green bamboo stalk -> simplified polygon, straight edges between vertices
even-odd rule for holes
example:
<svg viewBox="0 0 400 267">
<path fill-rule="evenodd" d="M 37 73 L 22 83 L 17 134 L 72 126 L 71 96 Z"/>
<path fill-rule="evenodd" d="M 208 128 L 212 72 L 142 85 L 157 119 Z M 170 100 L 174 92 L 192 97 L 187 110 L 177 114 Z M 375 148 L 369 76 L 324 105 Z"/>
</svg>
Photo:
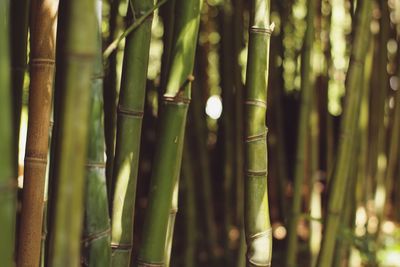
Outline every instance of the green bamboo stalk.
<svg viewBox="0 0 400 267">
<path fill-rule="evenodd" d="M 163 41 L 163 53 L 161 61 L 162 61 L 161 69 L 160 88 L 163 91 L 165 87 L 167 82 L 168 75 L 168 71 L 170 64 L 170 59 L 173 45 L 172 43 L 174 34 L 174 30 L 175 16 L 170 15 L 173 14 L 175 7 L 175 0 L 168 0 L 165 5 L 160 8 L 160 15 L 163 21 L 164 30 Z M 160 96 L 159 100 L 162 100 L 161 97 L 163 94 L 163 92 L 159 92 Z"/>
<path fill-rule="evenodd" d="M 141 132 L 144 104 L 147 72 L 151 34 L 152 17 L 149 17 L 133 32 L 126 39 L 120 95 L 117 113 L 117 132 L 115 156 L 113 165 L 112 210 L 112 225 L 111 236 L 112 258 L 112 266 L 129 266 L 131 259 L 131 254 L 133 238 L 133 222 L 136 192 Z M 128 16 L 129 21 L 135 23 L 145 13 L 153 9 L 153 1 L 143 0 L 133 0 L 128 7 Z"/>
<path fill-rule="evenodd" d="M 49 266 L 68 267 L 76 267 L 80 265 L 80 245 L 83 217 L 85 164 L 87 148 L 90 88 L 94 62 L 97 48 L 97 32 L 95 8 L 95 1 L 68 0 L 60 2 L 63 17 L 64 42 L 60 48 L 57 69 L 58 74 L 56 80 L 58 94 L 60 106 L 55 111 L 60 113 L 55 115 L 58 128 L 55 144 L 54 171 L 53 184 L 57 185 L 53 194 L 55 201 L 53 205 L 52 222 L 49 258 Z"/>
<path fill-rule="evenodd" d="M 197 153 L 197 161 L 200 171 L 201 178 L 200 179 L 199 193 L 202 205 L 202 213 L 204 214 L 205 234 L 204 239 L 206 242 L 207 251 L 211 256 L 210 265 L 216 259 L 219 248 L 217 237 L 218 233 L 215 217 L 215 211 L 212 184 L 212 176 L 208 150 L 207 145 L 207 133 L 208 131 L 205 114 L 204 115 L 205 106 L 204 95 L 207 95 L 210 86 L 209 81 L 209 77 L 207 72 L 208 66 L 209 44 L 205 44 L 202 46 L 198 46 L 197 59 L 195 75 L 203 78 L 199 80 L 196 80 L 193 84 L 192 98 L 197 100 L 192 102 L 189 111 L 189 117 L 192 122 L 191 127 L 193 129 L 192 134 L 195 141 L 192 145 Z"/>
<path fill-rule="evenodd" d="M 400 92 L 398 89 L 395 94 L 394 99 L 395 104 L 393 118 L 393 124 L 392 129 L 390 135 L 389 148 L 388 157 L 388 161 L 385 180 L 387 193 L 386 198 L 386 205 L 390 204 L 391 193 L 393 189 L 393 184 L 396 178 L 395 177 L 396 169 L 398 168 L 400 144 L 399 140 L 400 132 Z M 400 77 L 400 67 L 398 70 L 397 77 Z"/>
<path fill-rule="evenodd" d="M 308 10 L 306 22 L 307 22 L 307 27 L 304 39 L 301 66 L 301 99 L 299 115 L 299 124 L 297 134 L 297 145 L 293 194 L 293 198 L 291 210 L 291 217 L 289 222 L 288 233 L 286 264 L 287 267 L 295 267 L 297 260 L 298 245 L 297 236 L 297 227 L 299 219 L 299 215 L 301 214 L 302 190 L 305 177 L 306 148 L 307 144 L 307 140 L 310 124 L 310 120 L 313 98 L 313 88 L 314 84 L 312 76 L 311 55 L 314 39 L 314 34 L 315 30 L 314 23 L 314 19 L 316 12 L 317 0 L 307 0 L 307 6 Z"/>
<path fill-rule="evenodd" d="M 176 215 L 178 211 L 178 204 L 179 182 L 179 177 L 178 177 L 175 182 L 174 189 L 173 188 L 172 202 L 169 215 L 167 229 L 167 233 L 165 246 L 164 255 L 165 267 L 169 267 L 170 265 L 171 254 L 173 242 L 174 230 Z"/>
<path fill-rule="evenodd" d="M 57 22 L 58 0 L 32 0 L 30 14 L 30 81 L 29 116 L 25 158 L 24 181 L 22 204 L 22 210 L 19 234 L 18 259 L 18 266 L 38 266 L 40 259 L 44 202 L 44 195 L 48 150 L 49 132 L 55 64 L 56 28 Z"/>
<path fill-rule="evenodd" d="M 164 266 L 165 262 L 164 254 L 168 224 L 173 195 L 173 190 L 177 179 L 179 175 L 182 156 L 183 143 L 188 106 L 190 99 L 190 83 L 193 78 L 192 74 L 199 26 L 201 0 L 181 0 L 176 2 L 175 17 L 174 42 L 174 48 L 172 49 L 170 69 L 164 97 L 163 107 L 160 119 L 160 134 L 154 164 L 150 187 L 149 201 L 144 224 L 142 244 L 139 251 L 137 266 Z"/>
<path fill-rule="evenodd" d="M 1 239 L 0 246 L 0 257 L 2 264 L 7 267 L 14 267 L 14 256 L 16 205 L 16 180 L 14 168 L 16 159 L 13 154 L 13 139 L 15 137 L 12 119 L 12 103 L 10 77 L 11 72 L 10 68 L 9 47 L 9 1 L 3 0 L 0 3 L 0 34 L 0 124 L 0 153 L 1 157 L 0 162 L 0 232 Z"/>
<path fill-rule="evenodd" d="M 18 177 L 18 168 L 19 138 L 21 115 L 22 101 L 24 78 L 27 67 L 27 45 L 29 10 L 30 0 L 12 0 L 10 3 L 11 43 L 10 49 L 11 55 L 11 81 L 13 101 L 13 127 L 15 127 L 15 134 L 13 151 L 15 159 L 15 172 L 14 176 Z"/>
<path fill-rule="evenodd" d="M 97 26 L 97 49 L 92 81 L 91 106 L 89 128 L 89 136 L 91 137 L 88 144 L 88 152 L 86 166 L 86 181 L 85 204 L 85 219 L 82 244 L 82 266 L 89 266 L 98 267 L 102 266 L 106 267 L 110 266 L 111 260 L 110 233 L 110 223 L 107 192 L 104 154 L 105 150 L 105 142 L 103 122 L 103 74 L 102 51 L 101 19 L 102 9 L 102 4 L 101 0 L 96 0 Z"/>
<path fill-rule="evenodd" d="M 272 231 L 270 222 L 268 200 L 267 175 L 267 131 L 265 123 L 266 115 L 267 92 L 270 36 L 273 29 L 273 25 L 270 26 L 270 1 L 266 0 L 254 0 L 252 3 L 250 21 L 248 58 L 246 76 L 246 89 L 244 101 L 245 138 L 244 142 L 245 150 L 245 229 L 247 248 L 247 253 L 246 266 L 250 267 L 261 266 L 270 266 L 272 255 Z"/>
<path fill-rule="evenodd" d="M 341 128 L 341 135 L 335 168 L 331 180 L 330 193 L 328 203 L 328 211 L 326 219 L 321 249 L 316 266 L 323 267 L 331 266 L 333 258 L 334 248 L 340 222 L 340 216 L 344 201 L 344 192 L 350 178 L 349 176 L 350 168 L 353 163 L 351 160 L 352 152 L 355 148 L 355 134 L 358 127 L 358 120 L 362 93 L 362 89 L 359 85 L 362 79 L 363 67 L 368 49 L 370 37 L 370 28 L 372 1 L 363 1 L 358 3 L 357 19 L 351 58 L 350 65 L 347 76 L 346 84 L 347 98 L 345 104 L 343 118 Z"/>
<path fill-rule="evenodd" d="M 188 267 L 192 267 L 196 266 L 196 234 L 197 225 L 196 206 L 196 191 L 194 181 L 194 177 L 193 160 L 191 157 L 189 147 L 189 142 L 185 141 L 183 151 L 182 174 L 182 182 L 186 189 L 184 194 L 186 206 L 185 207 L 185 247 L 184 266 Z M 189 138 L 188 134 L 185 140 Z"/>
<path fill-rule="evenodd" d="M 222 5 L 221 40 L 221 44 L 220 51 L 221 55 L 220 59 L 221 75 L 220 79 L 221 83 L 223 111 L 221 119 L 222 123 L 223 167 L 224 211 L 224 240 L 223 238 L 224 249 L 227 254 L 227 258 L 232 259 L 232 241 L 229 237 L 229 233 L 234 226 L 234 216 L 232 203 L 234 190 L 234 169 L 235 153 L 234 139 L 235 135 L 234 122 L 235 118 L 234 115 L 234 79 L 231 77 L 235 66 L 235 57 L 232 56 L 233 52 L 233 32 L 231 27 L 233 12 L 233 8 L 231 0 L 225 0 Z"/>
</svg>

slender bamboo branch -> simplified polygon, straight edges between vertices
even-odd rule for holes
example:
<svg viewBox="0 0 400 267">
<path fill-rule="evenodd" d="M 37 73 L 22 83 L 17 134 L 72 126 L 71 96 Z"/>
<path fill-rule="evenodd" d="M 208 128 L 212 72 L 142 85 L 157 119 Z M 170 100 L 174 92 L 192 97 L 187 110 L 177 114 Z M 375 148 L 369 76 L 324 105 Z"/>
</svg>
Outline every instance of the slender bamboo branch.
<svg viewBox="0 0 400 267">
<path fill-rule="evenodd" d="M 166 264 L 165 255 L 165 246 L 166 242 L 169 217 L 172 203 L 174 187 L 179 174 L 182 156 L 183 143 L 185 128 L 188 105 L 190 101 L 190 83 L 193 79 L 192 74 L 199 26 L 200 12 L 202 0 L 178 0 L 176 3 L 175 15 L 176 19 L 174 33 L 174 47 L 172 51 L 170 68 L 160 121 L 160 134 L 154 164 L 150 187 L 149 200 L 143 231 L 143 240 L 140 249 L 137 262 L 135 266 L 163 266 Z"/>
<path fill-rule="evenodd" d="M 63 22 L 64 32 L 64 42 L 60 48 L 57 69 L 58 74 L 56 78 L 59 101 L 60 106 L 56 110 L 60 114 L 55 114 L 56 124 L 59 127 L 57 131 L 54 160 L 55 161 L 53 183 L 56 187 L 53 195 L 56 201 L 53 205 L 51 236 L 50 245 L 49 266 L 66 267 L 76 267 L 80 265 L 80 244 L 83 221 L 84 185 L 85 171 L 84 167 L 86 159 L 90 92 L 94 61 L 97 47 L 97 32 L 95 8 L 95 0 L 82 1 L 78 0 L 60 1 Z"/>
<path fill-rule="evenodd" d="M 112 250 L 112 266 L 129 266 L 133 239 L 133 222 L 136 192 L 142 122 L 144 105 L 147 72 L 151 34 L 152 17 L 148 17 L 144 23 L 137 24 L 138 20 L 132 21 L 136 17 L 141 14 L 149 13 L 149 10 L 154 10 L 153 1 L 143 0 L 134 0 L 130 2 L 132 4 L 134 15 L 131 8 L 128 8 L 128 18 L 135 24 L 140 25 L 132 34 L 128 36 L 126 41 L 119 102 L 117 113 L 117 132 L 116 147 L 113 170 L 112 217 L 112 230 L 111 234 L 112 238 L 111 242 Z"/>
<path fill-rule="evenodd" d="M 44 202 L 44 195 L 49 136 L 50 117 L 51 111 L 54 73 L 57 17 L 58 5 L 58 0 L 32 0 L 31 4 L 30 19 L 30 83 L 29 116 L 25 159 L 24 180 L 21 221 L 19 232 L 18 266 L 38 266 L 40 259 Z"/>
<path fill-rule="evenodd" d="M 0 1 L 0 32 L 0 141 L 0 204 L 0 234 L 1 238 L 0 247 L 0 254 L 1 264 L 5 266 L 14 266 L 14 242 L 16 210 L 16 177 L 13 177 L 15 173 L 14 168 L 16 159 L 13 155 L 13 140 L 15 136 L 12 120 L 12 103 L 10 77 L 11 72 L 10 68 L 9 47 L 9 1 Z"/>
<path fill-rule="evenodd" d="M 102 4 L 101 0 L 96 0 L 97 28 L 97 46 L 95 64 L 92 78 L 91 109 L 90 113 L 88 153 L 86 165 L 86 181 L 85 204 L 85 219 L 82 244 L 82 265 L 93 267 L 109 267 L 111 262 L 110 231 L 110 223 L 106 182 L 105 162 L 104 158 L 105 146 L 105 141 L 103 123 L 103 76 L 101 24 Z"/>
<path fill-rule="evenodd" d="M 346 83 L 347 95 L 341 128 L 341 137 L 339 141 L 339 145 L 336 163 L 331 181 L 330 193 L 328 203 L 328 213 L 326 219 L 321 249 L 318 257 L 317 266 L 322 267 L 331 266 L 333 258 L 335 244 L 340 222 L 341 209 L 343 209 L 345 194 L 343 194 L 348 184 L 350 168 L 353 163 L 351 160 L 352 154 L 355 148 L 355 134 L 358 127 L 358 121 L 362 91 L 362 89 L 359 85 L 362 79 L 363 67 L 370 39 L 370 26 L 372 5 L 372 1 L 363 1 L 358 3 L 357 19 L 355 31 L 355 36 L 352 49 L 352 53 Z"/>
<path fill-rule="evenodd" d="M 270 1 L 266 0 L 254 0 L 252 3 L 249 36 L 249 46 L 246 76 L 246 92 L 244 100 L 245 120 L 245 210 L 245 231 L 247 247 L 247 253 L 246 266 L 250 267 L 261 266 L 270 266 L 272 255 L 272 231 L 270 222 L 268 202 L 267 173 L 267 131 L 265 123 L 266 115 L 267 92 L 270 36 L 273 29 L 273 25 L 270 26 Z"/>
</svg>

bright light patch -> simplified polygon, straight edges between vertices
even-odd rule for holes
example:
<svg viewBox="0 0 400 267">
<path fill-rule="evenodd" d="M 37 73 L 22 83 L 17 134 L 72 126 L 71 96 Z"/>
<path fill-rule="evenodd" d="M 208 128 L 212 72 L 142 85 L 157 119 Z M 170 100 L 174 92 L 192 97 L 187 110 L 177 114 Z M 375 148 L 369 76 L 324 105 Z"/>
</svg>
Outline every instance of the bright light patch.
<svg viewBox="0 0 400 267">
<path fill-rule="evenodd" d="M 217 119 L 221 117 L 223 106 L 222 108 L 222 103 L 221 98 L 217 95 L 211 95 L 207 101 L 205 110 L 207 115 L 211 118 L 216 120 Z"/>
<path fill-rule="evenodd" d="M 280 240 L 284 239 L 287 233 L 287 232 L 286 228 L 282 225 L 278 225 L 280 226 L 277 226 L 274 230 L 273 234 L 276 239 Z"/>
</svg>

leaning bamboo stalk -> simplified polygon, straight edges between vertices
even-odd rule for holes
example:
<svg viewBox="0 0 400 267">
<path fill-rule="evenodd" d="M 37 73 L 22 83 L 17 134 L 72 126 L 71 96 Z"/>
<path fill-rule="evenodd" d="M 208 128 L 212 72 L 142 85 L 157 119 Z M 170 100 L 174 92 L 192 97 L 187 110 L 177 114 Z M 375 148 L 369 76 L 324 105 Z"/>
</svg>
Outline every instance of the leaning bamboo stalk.
<svg viewBox="0 0 400 267">
<path fill-rule="evenodd" d="M 199 25 L 200 16 L 201 0 L 180 0 L 176 2 L 175 16 L 174 45 L 172 51 L 170 69 L 166 86 L 166 93 L 164 94 L 162 111 L 160 119 L 160 132 L 151 180 L 148 206 L 144 225 L 142 242 L 138 257 L 138 261 L 135 266 L 164 266 L 165 262 L 164 252 L 169 218 L 173 195 L 174 187 L 179 174 L 182 156 L 183 143 L 188 105 L 190 101 L 190 83 L 193 78 L 192 76 Z"/>
<path fill-rule="evenodd" d="M 111 260 L 110 233 L 110 223 L 106 182 L 106 175 L 104 154 L 105 152 L 105 136 L 103 124 L 103 73 L 102 50 L 101 21 L 102 4 L 101 0 L 96 0 L 97 26 L 97 48 L 94 69 L 92 79 L 91 106 L 89 126 L 89 135 L 88 152 L 86 166 L 86 182 L 84 227 L 82 245 L 82 265 L 92 267 L 109 267 Z"/>
<path fill-rule="evenodd" d="M 82 1 L 78 0 L 64 0 L 59 4 L 63 6 L 62 12 L 64 35 L 64 42 L 60 48 L 57 69 L 56 83 L 59 87 L 57 87 L 60 106 L 55 111 L 60 113 L 55 115 L 57 130 L 55 138 L 54 173 L 53 182 L 55 186 L 53 194 L 54 198 L 52 223 L 49 258 L 49 266 L 67 267 L 76 267 L 80 265 L 80 245 L 83 217 L 83 205 L 85 166 L 87 147 L 90 90 L 93 67 L 97 46 L 97 31 L 95 9 L 95 0 Z"/>
<path fill-rule="evenodd" d="M 52 99 L 52 94 L 54 74 L 56 34 L 58 0 L 33 0 L 31 4 L 30 17 L 30 81 L 29 114 L 25 159 L 24 180 L 21 222 L 19 232 L 18 261 L 18 266 L 38 266 L 40 257 L 44 201 L 44 192 L 48 149 L 50 118 Z"/>
<path fill-rule="evenodd" d="M 345 104 L 343 118 L 341 128 L 341 137 L 339 141 L 339 145 L 336 163 L 331 181 L 330 193 L 328 203 L 328 211 L 324 228 L 324 234 L 322 242 L 321 250 L 318 257 L 317 266 L 322 267 L 331 266 L 333 258 L 335 244 L 340 222 L 340 217 L 344 202 L 345 190 L 349 180 L 350 166 L 355 163 L 351 162 L 352 152 L 355 148 L 355 134 L 358 127 L 358 118 L 362 93 L 362 89 L 359 85 L 362 79 L 363 67 L 369 44 L 370 36 L 370 28 L 372 1 L 363 1 L 358 3 L 357 20 L 355 31 L 354 45 L 352 48 L 352 53 L 346 83 L 347 98 Z"/>
<path fill-rule="evenodd" d="M 250 27 L 249 32 L 249 43 L 248 58 L 246 76 L 246 89 L 244 101 L 245 138 L 244 142 L 245 150 L 245 231 L 247 247 L 246 262 L 246 266 L 250 267 L 255 266 L 270 266 L 272 255 L 272 231 L 270 222 L 268 202 L 267 171 L 267 129 L 265 124 L 266 114 L 268 74 L 270 36 L 273 29 L 273 25 L 270 26 L 270 1 L 266 0 L 252 0 Z"/>
<path fill-rule="evenodd" d="M 12 102 L 10 82 L 10 76 L 9 39 L 9 1 L 3 0 L 0 3 L 0 34 L 0 141 L 0 226 L 0 234 L 1 238 L 0 247 L 0 254 L 1 264 L 5 266 L 14 266 L 14 253 L 16 205 L 16 177 L 12 177 L 15 173 L 14 169 L 14 165 L 13 146 L 14 131 L 12 119 Z"/>
<path fill-rule="evenodd" d="M 298 244 L 297 239 L 297 226 L 301 212 L 302 194 L 303 190 L 302 190 L 305 177 L 306 153 L 307 139 L 309 134 L 310 122 L 310 118 L 313 102 L 313 88 L 314 84 L 312 78 L 311 55 L 314 39 L 314 19 L 316 12 L 317 0 L 308 0 L 307 27 L 303 47 L 301 67 L 301 99 L 299 115 L 299 124 L 297 134 L 297 147 L 295 167 L 295 172 L 292 204 L 288 232 L 288 241 L 286 263 L 286 267 L 292 267 L 296 265 L 297 259 Z"/>
<path fill-rule="evenodd" d="M 112 257 L 112 266 L 129 266 L 131 259 L 131 254 L 133 238 L 133 222 L 136 192 L 141 133 L 144 106 L 147 72 L 151 34 L 152 17 L 148 17 L 133 33 L 127 36 L 125 49 L 119 102 L 117 112 L 117 125 L 116 148 L 113 166 L 112 197 L 112 226 L 111 235 Z M 128 12 L 129 20 L 134 23 L 142 15 L 153 8 L 153 1 L 143 0 L 133 0 L 128 8 Z"/>
</svg>

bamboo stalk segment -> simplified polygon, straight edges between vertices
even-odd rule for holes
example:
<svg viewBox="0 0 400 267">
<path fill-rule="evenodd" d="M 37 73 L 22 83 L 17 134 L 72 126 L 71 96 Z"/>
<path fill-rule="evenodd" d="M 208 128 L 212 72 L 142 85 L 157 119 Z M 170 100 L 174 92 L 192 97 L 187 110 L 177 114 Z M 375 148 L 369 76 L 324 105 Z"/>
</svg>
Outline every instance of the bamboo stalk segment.
<svg viewBox="0 0 400 267">
<path fill-rule="evenodd" d="M 103 68 L 101 24 L 102 6 L 102 0 L 96 0 L 97 26 L 97 47 L 95 63 L 92 78 L 91 108 L 90 112 L 88 153 L 86 167 L 85 215 L 84 220 L 84 227 L 82 245 L 82 265 L 92 267 L 109 267 L 111 260 L 110 233 L 110 222 L 106 181 L 105 158 L 104 159 L 105 147 L 105 137 L 103 119 Z"/>
<path fill-rule="evenodd" d="M 61 105 L 55 110 L 55 125 L 57 129 L 55 138 L 54 171 L 52 181 L 54 188 L 52 193 L 54 198 L 50 215 L 51 220 L 49 258 L 48 266 L 67 267 L 75 267 L 80 266 L 80 255 L 84 208 L 84 188 L 85 166 L 87 151 L 88 126 L 91 80 L 93 73 L 93 67 L 97 49 L 97 26 L 95 8 L 95 0 L 82 1 L 78 0 L 61 0 L 60 5 L 60 23 L 64 28 L 57 33 L 63 33 L 63 43 L 59 45 L 59 53 L 56 79 L 58 100 L 54 103 Z"/>
<path fill-rule="evenodd" d="M 141 132 L 144 109 L 145 92 L 151 35 L 152 16 L 150 16 L 133 32 L 127 36 L 125 50 L 121 83 L 120 96 L 117 111 L 117 128 L 115 157 L 113 165 L 112 196 L 112 225 L 111 236 L 112 258 L 112 266 L 129 266 L 131 259 L 131 254 L 133 238 L 134 215 L 140 146 Z M 154 7 L 153 1 L 143 0 L 133 0 L 128 8 L 128 18 L 133 24 L 143 15 Z"/>
<path fill-rule="evenodd" d="M 286 267 L 293 267 L 296 265 L 297 259 L 298 244 L 297 227 L 300 215 L 301 214 L 303 185 L 305 178 L 306 153 L 307 141 L 309 133 L 311 111 L 312 109 L 314 85 L 312 76 L 311 55 L 314 39 L 314 17 L 315 17 L 317 1 L 315 0 L 308 0 L 307 27 L 304 39 L 302 55 L 301 70 L 302 77 L 301 82 L 301 100 L 299 114 L 299 125 L 297 133 L 297 147 L 295 167 L 294 187 L 293 192 L 293 198 L 291 210 L 291 216 L 288 231 L 288 241 L 286 263 Z"/>
<path fill-rule="evenodd" d="M 14 258 L 15 228 L 16 206 L 16 181 L 14 164 L 16 159 L 13 153 L 13 139 L 15 135 L 12 120 L 12 99 L 11 95 L 10 78 L 11 71 L 10 69 L 9 46 L 9 1 L 0 1 L 0 34 L 0 141 L 0 226 L 0 235 L 1 239 L 0 246 L 0 254 L 1 264 L 5 266 L 15 266 Z"/>
<path fill-rule="evenodd" d="M 318 257 L 317 266 L 320 267 L 331 266 L 333 258 L 335 244 L 340 222 L 341 212 L 343 208 L 345 197 L 345 192 L 351 178 L 349 175 L 353 163 L 352 158 L 352 153 L 355 148 L 355 141 L 358 125 L 358 121 L 362 91 L 360 84 L 362 79 L 363 68 L 370 41 L 370 26 L 372 5 L 372 1 L 363 1 L 358 3 L 357 7 L 355 36 L 353 44 L 349 68 L 346 81 L 347 98 L 344 108 L 343 118 L 340 131 L 341 133 L 337 155 L 337 159 L 332 176 L 331 181 L 330 193 L 328 203 L 328 212 L 324 227 L 324 232 L 321 249 Z"/>
<path fill-rule="evenodd" d="M 272 231 L 270 223 L 268 200 L 267 175 L 267 131 L 265 123 L 266 118 L 269 53 L 270 36 L 273 29 L 273 25 L 270 26 L 270 2 L 267 0 L 254 0 L 252 4 L 249 34 L 249 45 L 246 78 L 246 90 L 244 99 L 245 141 L 244 139 L 245 153 L 245 207 L 244 211 L 245 217 L 245 231 L 247 247 L 246 262 L 246 266 L 270 266 L 272 253 Z"/>
<path fill-rule="evenodd" d="M 30 81 L 29 116 L 25 160 L 21 223 L 19 231 L 18 266 L 38 266 L 40 257 L 44 201 L 44 193 L 48 148 L 50 120 L 55 61 L 56 29 L 57 22 L 58 0 L 33 0 L 31 3 L 30 20 Z"/>
<path fill-rule="evenodd" d="M 176 0 L 175 12 L 174 45 L 172 49 L 169 74 L 167 79 L 166 92 L 163 97 L 162 113 L 160 115 L 160 132 L 151 180 L 149 197 L 149 201 L 144 224 L 142 243 L 140 249 L 137 262 L 135 266 L 163 266 L 168 265 L 165 258 L 165 247 L 167 236 L 167 231 L 175 184 L 180 172 L 185 128 L 188 107 L 190 100 L 190 92 L 194 62 L 200 18 L 201 0 Z"/>
</svg>

